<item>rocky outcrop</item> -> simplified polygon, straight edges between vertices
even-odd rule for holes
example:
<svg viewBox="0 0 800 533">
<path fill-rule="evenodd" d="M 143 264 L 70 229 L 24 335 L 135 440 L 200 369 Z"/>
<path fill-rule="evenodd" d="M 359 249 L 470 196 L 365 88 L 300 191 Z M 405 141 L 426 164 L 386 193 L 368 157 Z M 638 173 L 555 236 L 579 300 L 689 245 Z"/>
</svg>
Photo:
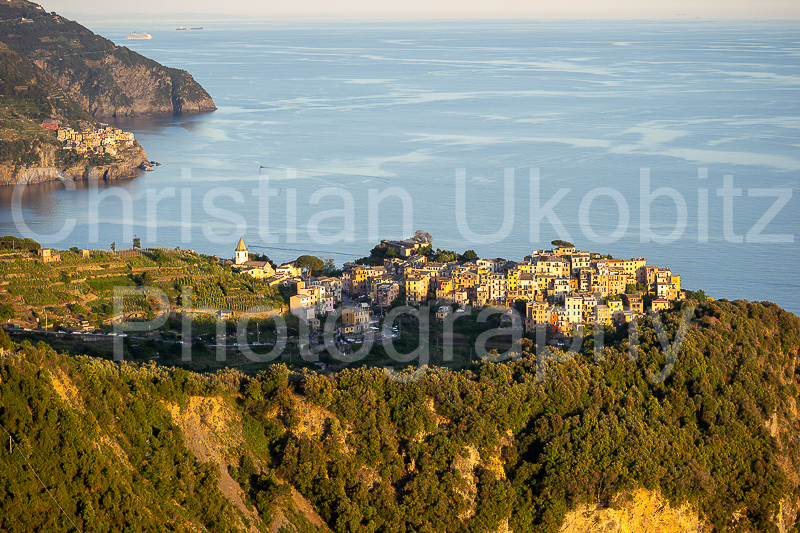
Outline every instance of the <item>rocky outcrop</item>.
<svg viewBox="0 0 800 533">
<path fill-rule="evenodd" d="M 699 518 L 697 510 L 688 505 L 674 507 L 659 493 L 641 489 L 617 497 L 610 507 L 595 505 L 583 505 L 567 514 L 558 533 L 638 533 L 642 532 L 659 533 L 709 533 L 714 529 Z"/>
<path fill-rule="evenodd" d="M 122 60 L 113 52 L 99 60 L 85 60 L 89 71 L 85 74 L 73 69 L 66 69 L 52 60 L 36 60 L 37 66 L 52 75 L 69 96 L 91 112 L 96 117 L 136 116 L 147 115 L 167 115 L 213 111 L 216 107 L 212 99 L 187 72 L 164 67 L 154 62 L 130 63 Z M 98 73 L 103 73 L 107 90 L 100 92 L 92 90 Z"/>
<path fill-rule="evenodd" d="M 56 162 L 56 147 L 49 145 L 45 145 L 37 147 L 40 163 L 35 166 L 17 166 L 10 163 L 0 163 L 0 185 L 13 185 L 19 183 L 32 184 L 58 180 L 103 180 L 108 181 L 134 178 L 139 175 L 138 166 L 147 161 L 145 151 L 138 144 L 123 152 L 115 163 L 107 165 L 93 166 L 85 163 L 68 166 L 58 166 Z"/>
</svg>

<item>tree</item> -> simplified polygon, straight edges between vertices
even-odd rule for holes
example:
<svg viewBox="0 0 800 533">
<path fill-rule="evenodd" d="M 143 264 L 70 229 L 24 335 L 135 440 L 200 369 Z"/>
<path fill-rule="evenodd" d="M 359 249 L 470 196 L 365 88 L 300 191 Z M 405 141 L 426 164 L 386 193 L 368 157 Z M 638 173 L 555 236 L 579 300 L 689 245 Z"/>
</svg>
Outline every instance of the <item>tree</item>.
<svg viewBox="0 0 800 533">
<path fill-rule="evenodd" d="M 470 249 L 466 251 L 461 255 L 461 259 L 465 261 L 473 261 L 478 259 L 479 257 L 475 251 L 471 249 Z"/>
<path fill-rule="evenodd" d="M 78 303 L 75 303 L 70 306 L 70 310 L 71 310 L 73 314 L 80 315 L 86 315 L 88 314 L 88 310 L 82 305 Z"/>
<path fill-rule="evenodd" d="M 325 275 L 331 275 L 337 270 L 336 267 L 335 261 L 331 258 L 330 257 L 324 260 L 324 266 L 323 270 Z"/>
<path fill-rule="evenodd" d="M 417 230 L 414 235 L 413 239 L 415 243 L 423 243 L 428 245 L 432 245 L 433 238 L 431 234 L 423 230 Z"/>
<path fill-rule="evenodd" d="M 116 252 L 116 243 L 114 242 L 112 242 L 110 246 L 110 248 L 112 252 Z"/>
<path fill-rule="evenodd" d="M 574 245 L 568 241 L 557 239 L 552 241 L 551 240 L 551 245 L 559 247 L 570 247 L 568 248 L 574 247 Z"/>
<path fill-rule="evenodd" d="M 140 249 L 141 247 L 141 239 L 137 237 L 139 236 L 134 236 L 133 241 L 133 249 Z"/>
<path fill-rule="evenodd" d="M 688 291 L 686 295 L 688 299 L 693 299 L 700 303 L 705 303 L 707 299 L 707 296 L 703 290 L 696 291 Z"/>
<path fill-rule="evenodd" d="M 4 329 L 0 329 L 0 348 L 6 349 L 10 349 L 11 347 L 11 342 L 10 338 Z"/>
<path fill-rule="evenodd" d="M 154 250 L 151 255 L 154 262 L 155 262 L 159 265 L 163 265 L 170 262 L 170 256 L 161 250 Z"/>
<path fill-rule="evenodd" d="M 324 262 L 317 257 L 308 255 L 301 255 L 295 262 L 295 266 L 301 269 L 304 276 L 308 276 L 313 272 L 320 272 L 324 270 L 325 266 Z"/>
<path fill-rule="evenodd" d="M 459 254 L 451 250 L 437 250 L 436 261 L 438 262 L 445 263 L 449 262 L 454 261 L 459 258 Z"/>
<path fill-rule="evenodd" d="M 4 304 L 0 304 L 0 319 L 9 319 L 14 317 L 15 313 L 14 309 L 12 305 L 3 303 Z"/>
<path fill-rule="evenodd" d="M 31 239 L 22 239 L 12 236 L 2 236 L 0 239 L 0 249 L 5 250 L 26 250 L 34 252 L 42 246 L 37 242 Z"/>
</svg>

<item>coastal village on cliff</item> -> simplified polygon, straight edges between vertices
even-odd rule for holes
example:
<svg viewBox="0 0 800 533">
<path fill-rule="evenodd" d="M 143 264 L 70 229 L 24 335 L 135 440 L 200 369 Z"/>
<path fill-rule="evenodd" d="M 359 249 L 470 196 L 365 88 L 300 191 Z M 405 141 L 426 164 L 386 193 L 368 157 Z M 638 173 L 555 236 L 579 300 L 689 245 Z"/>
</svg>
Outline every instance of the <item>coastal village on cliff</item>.
<svg viewBox="0 0 800 533">
<path fill-rule="evenodd" d="M 271 286 L 286 285 L 291 286 L 290 313 L 320 328 L 319 316 L 328 315 L 342 300 L 342 294 L 366 302 L 362 305 L 343 309 L 342 334 L 358 337 L 369 331 L 369 302 L 386 309 L 402 301 L 408 305 L 438 305 L 437 318 L 444 319 L 460 307 L 511 306 L 522 300 L 525 306 L 525 329 L 528 333 L 544 327 L 549 333 L 567 335 L 588 325 L 621 326 L 644 314 L 646 302 L 653 311 L 671 308 L 671 302 L 686 299 L 686 291 L 681 289 L 681 279 L 668 268 L 647 265 L 644 258 L 616 259 L 596 253 L 580 251 L 567 242 L 550 250 L 538 250 L 518 262 L 497 258 L 442 262 L 430 261 L 422 254 L 427 244 L 413 239 L 401 241 L 384 240 L 378 247 L 388 251 L 382 265 L 373 266 L 345 263 L 341 279 L 326 277 L 302 277 L 300 268 L 291 262 L 274 269 L 266 261 L 250 261 L 245 242 L 240 239 L 233 262 L 227 261 L 233 270 L 262 279 Z"/>
<path fill-rule="evenodd" d="M 111 156 L 116 156 L 119 149 L 133 146 L 135 141 L 134 134 L 102 123 L 97 129 L 88 129 L 81 131 L 77 131 L 69 127 L 62 127 L 59 121 L 47 120 L 41 124 L 42 128 L 55 132 L 58 140 L 63 143 L 63 148 L 67 150 L 73 150 L 81 155 L 90 152 L 98 154 L 107 154 Z"/>
<path fill-rule="evenodd" d="M 345 263 L 342 270 L 326 269 L 330 275 L 314 276 L 300 259 L 276 266 L 264 257 L 254 261 L 243 239 L 239 240 L 232 259 L 208 258 L 238 276 L 245 276 L 263 284 L 264 288 L 281 289 L 290 304 L 281 310 L 292 314 L 316 331 L 321 331 L 323 319 L 336 310 L 341 311 L 341 320 L 337 327 L 338 334 L 352 342 L 364 339 L 379 322 L 377 314 L 400 305 L 429 306 L 439 321 L 470 316 L 464 313 L 468 305 L 474 309 L 492 307 L 503 312 L 502 325 L 532 333 L 543 331 L 552 336 L 560 337 L 583 333 L 586 327 L 621 327 L 644 315 L 647 308 L 655 312 L 671 308 L 673 302 L 687 299 L 688 291 L 681 288 L 681 278 L 668 268 L 647 265 L 645 258 L 614 259 L 607 255 L 578 250 L 571 244 L 561 241 L 552 249 L 535 251 L 518 262 L 499 258 L 483 259 L 470 250 L 457 260 L 437 261 L 447 253 L 437 255 L 431 252 L 429 243 L 414 238 L 400 241 L 383 240 L 376 248 L 383 257 L 380 264 Z M 81 261 L 96 262 L 93 256 L 120 257 L 154 252 L 196 255 L 191 250 L 176 252 L 159 248 L 105 252 L 84 250 Z M 43 248 L 26 260 L 58 265 L 62 259 L 59 251 Z M 236 319 L 248 310 L 237 307 L 217 310 L 218 319 Z M 122 310 L 117 319 L 135 318 L 139 315 Z M 521 325 L 515 318 L 513 308 L 523 314 Z M 90 323 L 83 321 L 81 330 L 93 330 Z M 9 261 L 24 259 L 24 255 L 8 257 Z"/>
</svg>

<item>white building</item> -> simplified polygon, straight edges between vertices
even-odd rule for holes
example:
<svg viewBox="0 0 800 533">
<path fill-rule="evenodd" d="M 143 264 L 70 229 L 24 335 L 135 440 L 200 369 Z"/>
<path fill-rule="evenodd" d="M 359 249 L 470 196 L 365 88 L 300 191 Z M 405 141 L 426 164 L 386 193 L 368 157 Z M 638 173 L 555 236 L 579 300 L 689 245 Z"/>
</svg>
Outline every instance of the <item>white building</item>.
<svg viewBox="0 0 800 533">
<path fill-rule="evenodd" d="M 235 251 L 234 263 L 237 265 L 241 265 L 249 260 L 249 253 L 247 248 L 242 238 L 240 238 L 237 247 Z"/>
</svg>

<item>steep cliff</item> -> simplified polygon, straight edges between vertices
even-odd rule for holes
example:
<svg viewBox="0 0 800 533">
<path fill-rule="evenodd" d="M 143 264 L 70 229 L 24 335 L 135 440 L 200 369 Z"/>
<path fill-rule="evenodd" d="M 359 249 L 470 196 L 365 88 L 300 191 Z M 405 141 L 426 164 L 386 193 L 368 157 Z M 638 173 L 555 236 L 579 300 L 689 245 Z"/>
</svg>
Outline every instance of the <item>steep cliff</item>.
<svg viewBox="0 0 800 533">
<path fill-rule="evenodd" d="M 80 155 L 63 151 L 53 132 L 41 127 L 41 121 L 47 119 L 55 120 L 79 130 L 96 125 L 95 119 L 77 102 L 70 98 L 52 78 L 26 58 L 0 43 L 0 96 L 4 104 L 0 109 L 0 186 L 21 182 L 32 183 L 61 179 L 102 179 L 109 180 L 137 177 L 137 166 L 147 160 L 144 150 L 138 143 L 120 150 L 115 158 Z"/>
<path fill-rule="evenodd" d="M 182 114 L 216 110 L 212 99 L 190 74 L 184 71 L 165 67 L 123 47 L 115 47 L 97 59 L 75 55 L 68 58 L 32 57 L 39 67 L 53 76 L 72 98 L 88 109 L 96 117 Z"/>
<path fill-rule="evenodd" d="M 25 0 L 7 0 L 0 4 L 1 41 L 30 60 L 54 78 L 70 97 L 87 109 L 96 117 L 129 116 L 152 114 L 176 114 L 209 111 L 216 109 L 213 101 L 206 91 L 185 71 L 166 67 L 124 47 L 119 47 L 109 40 L 95 34 L 79 24 L 52 13 L 48 13 L 41 7 Z"/>
<path fill-rule="evenodd" d="M 119 153 L 115 161 L 104 164 L 94 164 L 89 160 L 69 164 L 59 161 L 58 150 L 55 146 L 48 144 L 35 145 L 32 150 L 38 160 L 37 164 L 22 164 L 5 161 L 0 161 L 0 185 L 13 185 L 19 183 L 32 184 L 57 180 L 102 180 L 109 181 L 134 178 L 139 175 L 138 166 L 147 161 L 146 153 L 137 142 L 135 146 Z"/>
</svg>

